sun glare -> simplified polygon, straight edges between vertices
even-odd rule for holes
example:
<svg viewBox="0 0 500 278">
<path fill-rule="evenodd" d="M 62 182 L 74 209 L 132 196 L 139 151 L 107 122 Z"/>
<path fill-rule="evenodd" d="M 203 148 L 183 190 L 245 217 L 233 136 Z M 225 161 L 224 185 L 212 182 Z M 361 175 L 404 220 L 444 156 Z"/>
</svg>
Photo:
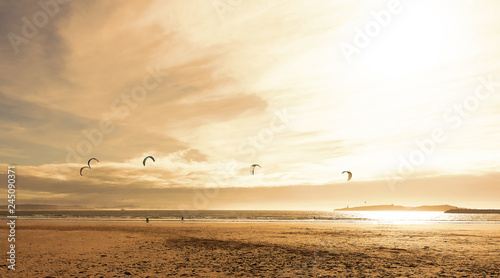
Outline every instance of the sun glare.
<svg viewBox="0 0 500 278">
<path fill-rule="evenodd" d="M 374 219 L 375 221 L 387 223 L 400 224 L 410 224 L 418 222 L 427 221 L 431 221 L 437 217 L 436 212 L 412 211 L 365 211 L 367 212 L 362 212 L 366 218 L 370 219 Z"/>
<path fill-rule="evenodd" d="M 375 73 L 390 76 L 397 76 L 414 73 L 434 66 L 438 60 L 442 51 L 443 37 L 443 25 L 442 18 L 438 13 L 434 7 L 428 5 L 415 3 L 407 7 L 399 14 L 394 16 L 393 22 L 387 27 L 381 31 L 379 36 L 374 39 L 373 44 L 365 52 L 365 57 L 366 68 Z"/>
</svg>

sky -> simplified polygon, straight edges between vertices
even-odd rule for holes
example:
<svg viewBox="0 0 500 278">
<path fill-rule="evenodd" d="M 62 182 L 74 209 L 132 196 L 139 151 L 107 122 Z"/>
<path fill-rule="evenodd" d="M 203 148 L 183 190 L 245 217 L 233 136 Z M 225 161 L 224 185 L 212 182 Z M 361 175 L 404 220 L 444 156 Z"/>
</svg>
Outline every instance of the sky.
<svg viewBox="0 0 500 278">
<path fill-rule="evenodd" d="M 16 204 L 33 204 L 80 208 L 191 209 L 309 209 L 328 210 L 348 206 L 385 204 L 416 205 L 448 204 L 462 207 L 500 208 L 500 47 L 500 2 L 492 0 L 423 1 L 279 1 L 218 0 L 214 1 L 84 1 L 43 0 L 39 1 L 0 1 L 0 179 L 7 180 L 7 166 L 16 166 Z M 254 162 L 261 165 L 252 176 L 249 168 Z M 142 161 L 149 154 L 156 158 L 143 166 Z M 91 169 L 80 170 L 92 156 Z M 351 171 L 354 177 L 349 181 L 343 171 Z"/>
</svg>

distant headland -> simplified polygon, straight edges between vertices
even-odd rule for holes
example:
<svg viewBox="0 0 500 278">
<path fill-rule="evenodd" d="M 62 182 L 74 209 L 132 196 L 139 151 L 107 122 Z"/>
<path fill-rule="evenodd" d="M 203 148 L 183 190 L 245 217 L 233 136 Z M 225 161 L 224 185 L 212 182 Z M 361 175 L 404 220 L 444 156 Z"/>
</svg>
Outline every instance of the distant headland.
<svg viewBox="0 0 500 278">
<path fill-rule="evenodd" d="M 335 211 L 423 211 L 438 212 L 442 212 L 453 209 L 459 209 L 456 206 L 444 205 L 420 206 L 416 207 L 409 207 L 397 205 L 374 205 L 374 206 L 348 207 L 339 209 L 335 209 Z"/>
<path fill-rule="evenodd" d="M 449 213 L 496 213 L 500 214 L 500 209 L 477 209 L 461 208 L 454 206 L 446 205 L 424 206 L 413 207 L 409 207 L 394 205 L 379 205 L 375 206 L 370 206 L 354 207 L 350 208 L 350 207 L 335 209 L 335 211 L 429 211 Z"/>
<path fill-rule="evenodd" d="M 334 211 L 414 211 L 433 212 L 456 213 L 491 213 L 500 214 L 500 209 L 476 209 L 460 208 L 455 206 L 447 205 L 430 205 L 413 207 L 409 207 L 397 205 L 375 205 L 373 206 L 349 207 L 337 209 Z"/>
</svg>

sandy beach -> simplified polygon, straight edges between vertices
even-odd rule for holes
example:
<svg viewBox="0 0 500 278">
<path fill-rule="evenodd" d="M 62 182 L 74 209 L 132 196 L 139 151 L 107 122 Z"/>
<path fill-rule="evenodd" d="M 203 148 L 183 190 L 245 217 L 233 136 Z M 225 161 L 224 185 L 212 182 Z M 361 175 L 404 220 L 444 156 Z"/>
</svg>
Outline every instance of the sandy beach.
<svg viewBox="0 0 500 278">
<path fill-rule="evenodd" d="M 230 276 L 251 277 L 500 277 L 500 225 L 399 225 L 306 223 L 177 223 L 154 222 L 147 224 L 143 222 L 20 222 L 16 234 L 16 271 L 8 270 L 4 259 L 0 266 L 0 277 L 162 277 L 166 276 L 189 277 L 225 277 Z M 0 237 L 7 239 L 7 230 L 3 226 Z M 8 246 L 2 243 L 4 255 Z"/>
</svg>

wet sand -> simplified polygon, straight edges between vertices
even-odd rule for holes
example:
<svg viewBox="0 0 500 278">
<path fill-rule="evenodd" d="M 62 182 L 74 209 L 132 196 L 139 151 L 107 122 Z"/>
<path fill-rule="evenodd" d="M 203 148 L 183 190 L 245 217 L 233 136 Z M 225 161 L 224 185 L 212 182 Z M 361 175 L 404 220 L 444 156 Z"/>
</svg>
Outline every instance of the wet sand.
<svg viewBox="0 0 500 278">
<path fill-rule="evenodd" d="M 16 271 L 7 270 L 8 264 L 4 258 L 0 264 L 0 277 L 163 277 L 167 276 L 188 277 L 360 277 L 500 277 L 500 225 L 487 224 L 451 225 L 404 225 L 291 223 L 169 223 L 152 221 L 148 224 L 141 222 L 19 222 L 16 233 Z M 2 226 L 0 233 L 2 251 L 6 259 L 8 230 Z"/>
</svg>

